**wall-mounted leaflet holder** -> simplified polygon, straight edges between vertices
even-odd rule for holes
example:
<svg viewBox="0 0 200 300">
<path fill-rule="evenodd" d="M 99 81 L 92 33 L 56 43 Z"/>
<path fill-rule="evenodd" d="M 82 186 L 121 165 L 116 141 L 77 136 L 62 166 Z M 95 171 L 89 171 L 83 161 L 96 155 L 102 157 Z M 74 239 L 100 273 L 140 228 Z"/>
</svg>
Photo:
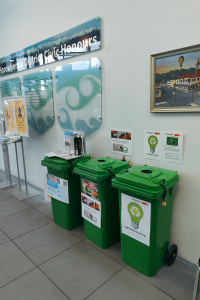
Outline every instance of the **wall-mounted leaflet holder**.
<svg viewBox="0 0 200 300">
<path fill-rule="evenodd" d="M 10 163 L 9 156 L 8 147 L 7 143 L 3 142 L 3 138 L 2 137 L 5 133 L 5 119 L 4 112 L 2 111 L 0 111 L 0 142 L 2 145 L 2 149 L 4 162 L 5 176 L 5 180 L 2 182 L 0 182 L 0 189 L 1 189 L 15 185 L 17 184 L 13 182 L 12 181 L 12 180 L 10 168 Z"/>
<path fill-rule="evenodd" d="M 25 160 L 24 153 L 23 140 L 22 136 L 28 137 L 28 133 L 27 114 L 25 96 L 18 96 L 16 97 L 12 97 L 4 98 L 5 117 L 6 127 L 7 131 L 4 130 L 4 135 L 0 136 L 0 140 L 5 151 L 4 158 L 4 162 L 8 163 L 8 169 L 10 184 L 12 184 L 10 168 L 10 164 L 8 150 L 8 145 L 14 143 L 15 145 L 16 161 L 17 165 L 18 177 L 19 189 L 17 188 L 8 191 L 11 195 L 19 199 L 19 200 L 23 200 L 40 194 L 39 192 L 29 187 L 28 190 L 27 183 Z M 17 145 L 20 141 L 21 143 L 22 155 L 24 172 L 25 186 L 21 187 L 19 168 L 18 156 Z"/>
</svg>

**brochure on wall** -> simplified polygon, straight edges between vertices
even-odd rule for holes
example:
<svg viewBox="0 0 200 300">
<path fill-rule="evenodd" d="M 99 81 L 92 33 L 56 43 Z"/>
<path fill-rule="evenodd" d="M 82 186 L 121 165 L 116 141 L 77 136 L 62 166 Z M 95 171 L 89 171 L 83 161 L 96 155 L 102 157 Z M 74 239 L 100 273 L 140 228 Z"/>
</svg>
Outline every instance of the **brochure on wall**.
<svg viewBox="0 0 200 300">
<path fill-rule="evenodd" d="M 162 132 L 156 131 L 158 132 L 150 131 L 145 131 L 144 134 L 144 158 L 152 159 L 157 160 L 161 160 L 162 158 Z"/>
<path fill-rule="evenodd" d="M 132 131 L 130 130 L 115 129 L 111 129 L 111 152 L 113 152 L 117 154 L 121 154 L 125 155 L 132 156 Z"/>
<path fill-rule="evenodd" d="M 21 134 L 22 135 L 27 135 L 27 128 L 26 111 L 26 105 L 25 100 L 24 98 L 20 98 L 15 100 L 14 99 L 15 116 L 16 121 L 17 133 Z"/>
<path fill-rule="evenodd" d="M 182 163 L 183 151 L 183 133 L 173 132 L 163 132 L 163 150 L 162 159 L 165 161 L 176 163 Z"/>
<path fill-rule="evenodd" d="M 68 181 L 57 177 L 50 174 L 47 174 L 47 193 L 49 196 L 54 198 L 58 200 L 66 203 L 69 204 L 68 187 Z"/>
<path fill-rule="evenodd" d="M 26 104 L 25 97 L 21 96 L 16 96 L 18 97 L 7 97 L 9 98 L 4 100 L 4 105 L 5 109 L 6 121 L 7 131 L 12 132 L 18 133 L 20 136 L 24 136 L 28 137 L 28 128 L 27 117 Z"/>
<path fill-rule="evenodd" d="M 82 217 L 94 225 L 100 228 L 101 228 L 101 202 L 97 201 L 99 200 L 94 200 L 94 198 L 90 197 L 87 195 L 83 193 L 81 194 L 82 208 Z"/>
<path fill-rule="evenodd" d="M 121 196 L 122 209 L 121 210 L 121 223 L 122 233 L 148 246 L 150 246 L 150 240 L 151 218 L 151 203 L 132 197 L 122 193 Z"/>
<path fill-rule="evenodd" d="M 5 112 L 5 116 L 7 128 L 7 131 L 14 132 L 16 132 L 15 115 L 14 110 L 14 104 L 12 100 L 5 100 L 4 102 Z"/>
</svg>

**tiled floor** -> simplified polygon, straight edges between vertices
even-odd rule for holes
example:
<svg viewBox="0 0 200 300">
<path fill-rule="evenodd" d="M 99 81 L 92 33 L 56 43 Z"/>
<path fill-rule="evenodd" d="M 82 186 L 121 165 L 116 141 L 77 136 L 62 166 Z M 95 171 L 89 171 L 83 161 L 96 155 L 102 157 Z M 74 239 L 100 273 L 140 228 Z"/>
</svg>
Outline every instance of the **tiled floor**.
<svg viewBox="0 0 200 300">
<path fill-rule="evenodd" d="M 50 202 L 45 202 L 43 194 L 21 201 L 13 197 L 7 192 L 8 188 L 0 191 L 0 300 L 64 300 L 68 299 L 75 300 L 142 300 L 151 299 L 168 300 L 172 299 L 183 300 L 192 300 L 196 266 L 180 258 L 170 267 L 164 266 L 154 277 L 150 278 L 143 275 L 125 264 L 121 258 L 120 242 L 107 249 L 101 249 L 86 239 L 83 225 L 71 231 L 67 231 L 54 224 L 51 206 Z M 3 172 L 0 170 L 0 178 L 3 179 Z M 197 299 L 200 300 L 200 292 Z"/>
</svg>

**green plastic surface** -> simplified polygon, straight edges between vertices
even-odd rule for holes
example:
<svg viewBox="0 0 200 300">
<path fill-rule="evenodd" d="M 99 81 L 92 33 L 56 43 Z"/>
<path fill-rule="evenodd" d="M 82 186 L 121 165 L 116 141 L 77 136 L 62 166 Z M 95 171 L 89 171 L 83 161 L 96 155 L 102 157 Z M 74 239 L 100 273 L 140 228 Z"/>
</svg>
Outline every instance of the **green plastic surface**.
<svg viewBox="0 0 200 300">
<path fill-rule="evenodd" d="M 151 219 L 150 242 L 150 247 L 126 235 L 121 232 L 121 242 L 122 258 L 125 263 L 145 275 L 151 277 L 155 275 L 165 263 L 166 254 L 168 250 L 172 215 L 175 183 L 176 184 L 179 180 L 177 172 L 145 166 L 137 166 L 130 169 L 126 172 L 118 174 L 115 179 L 112 180 L 112 187 L 118 187 L 119 206 L 120 214 L 120 224 L 121 222 L 121 194 L 123 193 L 128 195 L 151 203 Z M 160 189 L 159 185 L 160 181 L 166 186 L 166 206 L 162 205 L 163 198 L 162 197 L 164 189 L 158 190 Z M 143 169 L 152 171 L 152 173 L 144 173 L 140 174 Z"/>
<path fill-rule="evenodd" d="M 79 163 L 75 169 L 74 167 L 74 172 L 80 175 L 81 190 L 83 193 L 82 180 L 83 179 L 89 180 L 99 185 L 98 186 L 98 191 L 99 199 L 97 200 L 101 202 L 101 228 L 94 225 L 85 219 L 84 220 L 84 225 L 86 238 L 101 248 L 106 249 L 114 244 L 119 241 L 120 237 L 119 212 L 118 195 L 117 190 L 111 186 L 111 173 L 115 174 L 119 171 L 129 169 L 129 163 L 114 159 L 101 157 L 101 158 L 94 159 L 85 163 Z M 109 168 L 112 172 L 108 171 Z M 88 162 L 92 162 L 91 164 Z"/>
<path fill-rule="evenodd" d="M 69 161 L 56 157 L 45 157 L 43 161 L 42 159 L 41 165 L 44 166 L 48 167 L 53 168 L 60 171 L 65 171 L 71 168 L 72 167 L 76 166 L 78 162 L 84 161 L 84 162 L 89 160 L 91 157 L 91 155 L 86 155 L 86 156 L 79 158 L 74 159 Z"/>
<path fill-rule="evenodd" d="M 150 193 L 154 193 L 156 196 L 156 191 L 158 194 L 158 198 L 163 189 L 164 188 L 160 185 L 168 186 L 173 183 L 176 183 L 178 179 L 178 174 L 176 171 L 172 171 L 153 167 L 145 165 L 143 166 L 135 166 L 124 172 L 121 172 L 115 176 L 116 180 L 115 183 L 119 182 L 119 188 L 121 183 L 124 183 L 132 186 L 141 188 L 149 191 L 147 192 Z"/>
<path fill-rule="evenodd" d="M 114 159 L 107 157 L 100 157 L 86 162 L 82 162 L 78 163 L 76 168 L 74 168 L 74 172 L 77 174 L 85 176 L 89 179 L 91 180 L 93 179 L 97 181 L 102 181 L 108 178 L 112 175 L 129 168 L 130 166 L 129 162 L 117 160 L 118 159 Z"/>
<path fill-rule="evenodd" d="M 45 157 L 41 163 L 43 166 L 47 166 L 48 173 L 63 179 L 68 180 L 69 204 L 60 201 L 52 197 L 51 198 L 52 207 L 54 223 L 68 230 L 71 230 L 79 226 L 83 223 L 83 219 L 81 215 L 81 193 L 80 180 L 78 175 L 73 173 L 71 169 L 71 164 L 64 160 L 59 158 L 51 158 Z M 85 160 L 89 160 L 91 156 L 88 155 L 81 158 L 76 159 L 72 161 L 72 165 L 76 165 L 77 161 Z"/>
</svg>

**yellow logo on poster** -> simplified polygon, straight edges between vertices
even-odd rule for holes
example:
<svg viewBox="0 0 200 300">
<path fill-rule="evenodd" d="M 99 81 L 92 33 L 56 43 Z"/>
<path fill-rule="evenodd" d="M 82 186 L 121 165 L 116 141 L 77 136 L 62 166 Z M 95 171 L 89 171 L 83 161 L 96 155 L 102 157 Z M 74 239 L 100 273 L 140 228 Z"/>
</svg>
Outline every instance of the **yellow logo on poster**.
<svg viewBox="0 0 200 300">
<path fill-rule="evenodd" d="M 14 100 L 15 112 L 16 124 L 17 128 L 17 132 L 22 134 L 26 134 L 27 133 L 26 116 L 25 106 L 24 99 L 20 99 L 18 100 Z"/>
<path fill-rule="evenodd" d="M 6 122 L 7 126 L 7 131 L 15 132 L 16 130 L 15 125 L 14 110 L 13 101 L 4 101 L 5 107 Z"/>
</svg>

